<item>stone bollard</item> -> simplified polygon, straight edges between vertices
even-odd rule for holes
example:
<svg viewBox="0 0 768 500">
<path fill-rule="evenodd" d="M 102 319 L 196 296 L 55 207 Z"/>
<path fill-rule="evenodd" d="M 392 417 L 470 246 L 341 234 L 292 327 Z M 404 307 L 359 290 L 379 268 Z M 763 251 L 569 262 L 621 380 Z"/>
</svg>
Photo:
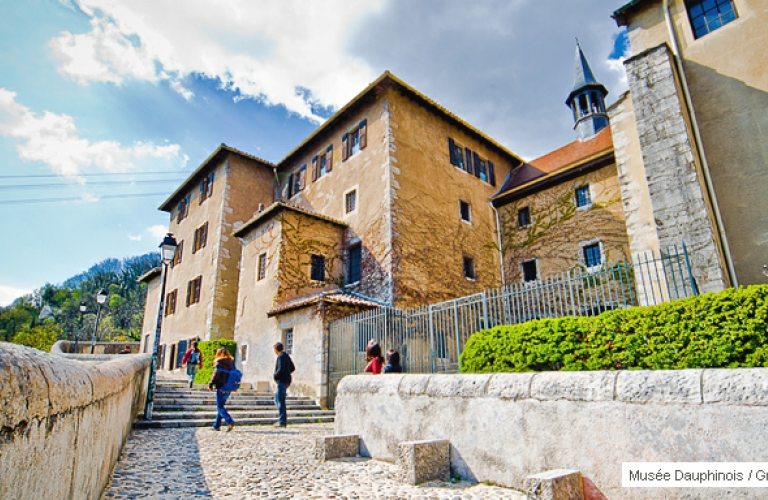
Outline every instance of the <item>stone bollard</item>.
<svg viewBox="0 0 768 500">
<path fill-rule="evenodd" d="M 429 441 L 418 441 L 398 443 L 397 472 L 397 479 L 404 483 L 413 485 L 434 480 L 441 480 L 446 481 L 450 479 L 450 446 L 448 440 L 433 440 Z"/>
<path fill-rule="evenodd" d="M 360 447 L 358 435 L 343 435 L 341 436 L 330 436 L 318 437 L 316 441 L 315 454 L 315 458 L 320 461 L 325 461 L 338 458 L 351 457 L 357 457 Z"/>
<path fill-rule="evenodd" d="M 533 475 L 529 475 L 526 479 L 525 485 L 528 500 L 584 500 L 584 494 L 581 473 L 576 470 L 572 470 L 556 469 Z"/>
</svg>

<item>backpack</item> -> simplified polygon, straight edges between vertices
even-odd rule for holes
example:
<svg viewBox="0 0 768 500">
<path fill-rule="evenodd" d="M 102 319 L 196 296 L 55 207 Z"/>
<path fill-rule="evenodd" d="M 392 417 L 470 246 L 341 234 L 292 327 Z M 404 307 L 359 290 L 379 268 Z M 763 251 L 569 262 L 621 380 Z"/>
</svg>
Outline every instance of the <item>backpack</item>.
<svg viewBox="0 0 768 500">
<path fill-rule="evenodd" d="M 192 352 L 189 359 L 188 364 L 199 364 L 200 360 L 200 352 L 198 351 L 192 351 Z"/>
<path fill-rule="evenodd" d="M 230 391 L 230 392 L 238 390 L 241 384 L 242 372 L 235 368 L 231 368 L 233 369 L 228 371 L 220 368 L 216 368 L 216 370 L 228 374 L 227 380 L 221 388 L 223 390 Z"/>
</svg>

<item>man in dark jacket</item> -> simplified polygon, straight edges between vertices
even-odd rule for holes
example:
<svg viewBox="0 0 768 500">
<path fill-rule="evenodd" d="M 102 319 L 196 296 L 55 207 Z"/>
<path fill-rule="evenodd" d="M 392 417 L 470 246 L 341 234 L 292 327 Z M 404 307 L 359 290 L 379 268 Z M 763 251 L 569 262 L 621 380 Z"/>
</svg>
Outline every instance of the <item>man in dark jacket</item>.
<svg viewBox="0 0 768 500">
<path fill-rule="evenodd" d="M 292 380 L 291 374 L 295 369 L 294 365 L 289 355 L 284 351 L 284 347 L 281 342 L 277 342 L 274 346 L 274 351 L 277 356 L 276 363 L 275 372 L 273 377 L 276 383 L 277 387 L 275 394 L 275 401 L 279 416 L 278 421 L 273 425 L 284 428 L 287 424 L 286 391 Z"/>
</svg>

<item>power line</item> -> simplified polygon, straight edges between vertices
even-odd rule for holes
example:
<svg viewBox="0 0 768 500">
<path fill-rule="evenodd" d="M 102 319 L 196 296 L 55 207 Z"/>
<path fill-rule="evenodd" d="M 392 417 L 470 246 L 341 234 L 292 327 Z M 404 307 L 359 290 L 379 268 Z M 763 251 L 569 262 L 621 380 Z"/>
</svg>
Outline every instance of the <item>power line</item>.
<svg viewBox="0 0 768 500">
<path fill-rule="evenodd" d="M 113 181 L 102 181 L 88 182 L 86 186 L 101 185 L 120 185 L 143 184 L 153 184 L 160 183 L 177 182 L 179 179 L 156 179 L 154 180 L 135 180 Z M 57 183 L 35 184 L 4 185 L 0 185 L 0 190 L 37 188 L 56 187 L 64 186 L 83 187 L 79 184 L 70 182 L 71 183 Z"/>
<path fill-rule="evenodd" d="M 188 175 L 190 172 L 170 171 L 158 171 L 156 172 L 127 172 L 123 173 L 115 172 L 102 173 L 78 174 L 77 177 L 115 176 L 136 175 L 147 175 L 170 174 L 175 174 Z M 34 178 L 57 178 L 63 176 L 59 174 L 37 174 L 33 175 L 0 175 L 0 179 L 11 179 Z"/>
<path fill-rule="evenodd" d="M 66 201 L 87 201 L 80 197 L 71 197 L 67 198 L 43 198 L 0 201 L 0 205 L 26 204 L 31 203 L 65 202 Z M 104 195 L 95 197 L 99 200 L 105 199 L 128 198 L 133 198 L 153 196 L 168 196 L 167 192 L 162 193 L 150 193 L 134 194 L 112 195 Z"/>
</svg>

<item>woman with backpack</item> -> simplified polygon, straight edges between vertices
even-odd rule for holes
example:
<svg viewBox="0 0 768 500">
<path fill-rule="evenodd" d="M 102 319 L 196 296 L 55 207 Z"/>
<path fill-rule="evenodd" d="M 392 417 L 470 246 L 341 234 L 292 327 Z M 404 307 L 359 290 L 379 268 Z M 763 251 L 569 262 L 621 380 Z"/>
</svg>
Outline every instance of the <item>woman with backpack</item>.
<svg viewBox="0 0 768 500">
<path fill-rule="evenodd" d="M 184 353 L 182 360 L 182 367 L 186 367 L 186 373 L 190 388 L 193 387 L 195 377 L 198 369 L 202 368 L 203 361 L 202 354 L 198 346 L 198 342 L 194 341 L 189 349 Z"/>
<path fill-rule="evenodd" d="M 227 424 L 227 432 L 231 431 L 234 426 L 234 421 L 224 406 L 231 392 L 225 387 L 229 378 L 229 372 L 235 369 L 234 359 L 226 348 L 222 347 L 217 350 L 214 356 L 214 371 L 211 379 L 208 385 L 209 390 L 216 390 L 216 402 L 217 414 L 213 429 L 219 432 L 222 419 Z"/>
</svg>

